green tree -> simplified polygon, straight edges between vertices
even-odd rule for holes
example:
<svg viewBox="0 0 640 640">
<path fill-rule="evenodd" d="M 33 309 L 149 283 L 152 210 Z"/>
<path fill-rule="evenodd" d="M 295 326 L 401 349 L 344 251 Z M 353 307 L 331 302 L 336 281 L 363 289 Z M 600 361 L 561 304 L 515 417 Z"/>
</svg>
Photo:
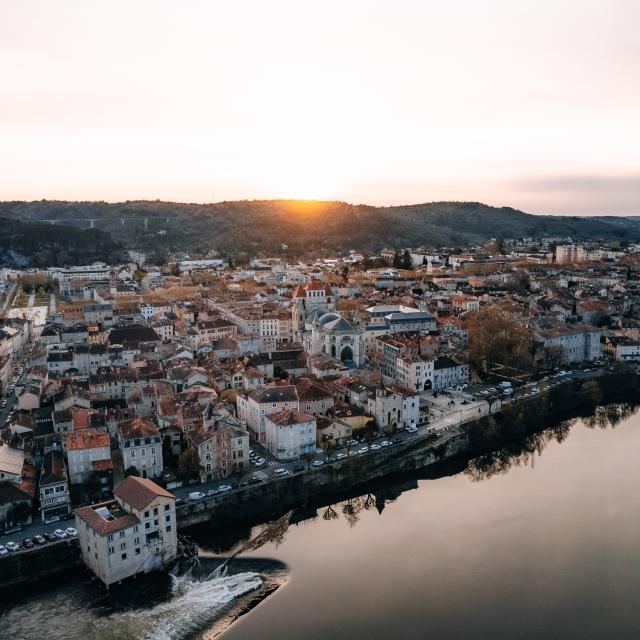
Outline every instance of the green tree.
<svg viewBox="0 0 640 640">
<path fill-rule="evenodd" d="M 140 475 L 138 470 L 135 466 L 131 465 L 124 472 L 124 474 L 125 478 L 130 476 L 139 477 L 139 474 Z"/>
<path fill-rule="evenodd" d="M 413 266 L 411 256 L 408 250 L 405 250 L 402 257 L 401 262 L 401 268 L 407 270 L 411 270 Z"/>
</svg>

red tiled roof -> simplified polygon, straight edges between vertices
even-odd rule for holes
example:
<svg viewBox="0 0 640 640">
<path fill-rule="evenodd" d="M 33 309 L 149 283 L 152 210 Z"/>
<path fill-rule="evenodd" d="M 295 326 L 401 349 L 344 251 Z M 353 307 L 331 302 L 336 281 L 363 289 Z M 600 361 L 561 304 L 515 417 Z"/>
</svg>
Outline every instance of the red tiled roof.
<svg viewBox="0 0 640 640">
<path fill-rule="evenodd" d="M 129 476 L 114 488 L 114 495 L 133 507 L 134 509 L 139 510 L 144 508 L 158 496 L 175 499 L 175 496 L 158 485 L 149 479 L 141 478 L 133 476 Z"/>
</svg>

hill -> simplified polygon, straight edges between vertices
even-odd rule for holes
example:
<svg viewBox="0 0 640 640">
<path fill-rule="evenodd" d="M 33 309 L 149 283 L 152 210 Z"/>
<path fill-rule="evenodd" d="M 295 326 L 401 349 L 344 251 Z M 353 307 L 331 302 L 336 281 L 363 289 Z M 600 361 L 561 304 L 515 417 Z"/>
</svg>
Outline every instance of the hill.
<svg viewBox="0 0 640 640">
<path fill-rule="evenodd" d="M 155 201 L 129 201 L 121 203 L 44 201 L 0 203 L 0 216 L 21 220 L 57 220 L 60 224 L 87 227 L 91 219 L 96 229 L 108 232 L 115 241 L 147 251 L 156 259 L 163 259 L 169 252 L 180 251 L 199 256 L 213 250 L 232 256 L 244 251 L 251 253 L 278 252 L 283 244 L 288 245 L 289 254 L 302 255 L 355 248 L 373 251 L 388 246 L 462 247 L 480 243 L 492 238 L 518 238 L 532 236 L 571 237 L 577 241 L 592 239 L 640 241 L 640 220 L 620 217 L 581 218 L 577 217 L 532 215 L 507 207 L 498 208 L 471 202 L 439 202 L 393 207 L 376 207 L 329 201 L 305 201 L 274 200 L 270 201 L 238 201 L 209 204 L 196 204 Z"/>
<path fill-rule="evenodd" d="M 85 230 L 67 226 L 28 222 L 0 216 L 0 267 L 28 267 L 61 266 L 68 264 L 90 264 L 96 261 L 116 261 L 125 259 L 126 251 L 122 244 L 115 241 L 108 233 L 95 229 Z"/>
</svg>

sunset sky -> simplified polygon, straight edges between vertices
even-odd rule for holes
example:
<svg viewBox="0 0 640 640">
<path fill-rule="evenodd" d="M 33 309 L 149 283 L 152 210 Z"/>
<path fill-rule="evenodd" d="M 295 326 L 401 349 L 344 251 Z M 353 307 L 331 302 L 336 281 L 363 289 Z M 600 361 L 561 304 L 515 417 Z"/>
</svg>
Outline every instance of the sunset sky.
<svg viewBox="0 0 640 640">
<path fill-rule="evenodd" d="M 640 2 L 636 0 L 584 0 L 328 1 L 313 3 L 296 0 L 241 1 L 67 1 L 0 0 L 0 199 L 166 199 L 195 202 L 278 197 L 332 199 L 371 204 L 398 204 L 442 200 L 476 200 L 538 213 L 640 214 Z"/>
</svg>

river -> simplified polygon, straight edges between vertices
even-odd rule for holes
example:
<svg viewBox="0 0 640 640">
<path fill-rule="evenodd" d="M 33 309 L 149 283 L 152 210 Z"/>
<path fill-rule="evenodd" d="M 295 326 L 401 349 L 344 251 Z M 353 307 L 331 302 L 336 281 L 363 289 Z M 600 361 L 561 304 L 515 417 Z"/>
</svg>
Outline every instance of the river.
<svg viewBox="0 0 640 640">
<path fill-rule="evenodd" d="M 412 480 L 318 511 L 317 517 L 290 526 L 282 541 L 242 555 L 249 564 L 238 574 L 206 587 L 198 583 L 176 594 L 138 599 L 134 612 L 123 604 L 88 605 L 86 581 L 23 596 L 19 602 L 5 604 L 0 637 L 29 640 L 46 631 L 48 638 L 213 638 L 222 627 L 213 623 L 217 608 L 257 587 L 262 575 L 259 558 L 275 559 L 289 568 L 282 586 L 221 633 L 223 640 L 353 639 L 558 638 L 577 640 L 640 637 L 640 610 L 637 605 L 640 581 L 640 414 L 613 416 L 616 426 L 611 425 L 604 410 L 596 421 L 579 421 L 532 439 L 525 455 L 501 455 L 472 464 L 465 471 L 431 480 Z M 205 565 L 210 553 L 231 551 L 249 532 L 230 532 L 225 539 L 201 526 L 195 533 Z"/>
</svg>

